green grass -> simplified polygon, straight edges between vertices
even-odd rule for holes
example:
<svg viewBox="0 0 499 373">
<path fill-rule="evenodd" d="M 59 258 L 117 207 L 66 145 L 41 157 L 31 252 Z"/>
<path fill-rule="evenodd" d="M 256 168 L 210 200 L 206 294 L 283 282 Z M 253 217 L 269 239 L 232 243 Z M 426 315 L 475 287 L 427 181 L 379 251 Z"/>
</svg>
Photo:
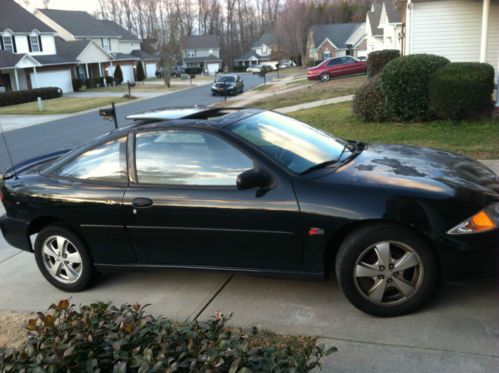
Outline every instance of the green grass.
<svg viewBox="0 0 499 373">
<path fill-rule="evenodd" d="M 157 92 L 170 91 L 184 88 L 187 86 L 180 85 L 176 85 L 172 82 L 171 88 L 167 88 L 164 84 L 143 84 L 137 83 L 136 87 L 131 87 L 132 96 L 134 92 Z M 122 85 L 110 87 L 94 88 L 82 90 L 82 92 L 101 92 L 124 93 L 128 93 L 128 89 L 127 84 L 122 84 Z"/>
<path fill-rule="evenodd" d="M 457 122 L 447 121 L 435 121 L 427 123 L 363 123 L 352 114 L 352 104 L 349 102 L 294 112 L 291 116 L 332 133 L 340 138 L 360 140 L 366 142 L 409 144 L 418 146 L 431 147 L 464 154 L 479 159 L 499 159 L 499 120 L 465 120 Z"/>
<path fill-rule="evenodd" d="M 365 82 L 366 76 L 351 77 L 333 80 L 325 83 L 316 81 L 301 82 L 299 79 L 296 84 L 300 84 L 304 87 L 288 92 L 284 91 L 255 102 L 250 105 L 253 107 L 259 107 L 265 109 L 272 109 L 296 105 L 308 102 L 354 94 L 362 85 Z M 285 88 L 295 88 L 289 86 Z"/>
<path fill-rule="evenodd" d="M 269 84 L 263 84 L 259 85 L 252 89 L 254 91 L 260 91 L 258 92 L 263 91 L 268 89 L 272 86 Z"/>
<path fill-rule="evenodd" d="M 109 97 L 87 98 L 62 97 L 43 101 L 45 102 L 45 110 L 40 113 L 37 102 L 33 102 L 3 107 L 0 107 L 0 114 L 15 114 L 32 115 L 67 114 L 104 106 L 111 104 L 113 102 L 117 103 L 127 101 L 128 99 L 121 97 Z"/>
</svg>

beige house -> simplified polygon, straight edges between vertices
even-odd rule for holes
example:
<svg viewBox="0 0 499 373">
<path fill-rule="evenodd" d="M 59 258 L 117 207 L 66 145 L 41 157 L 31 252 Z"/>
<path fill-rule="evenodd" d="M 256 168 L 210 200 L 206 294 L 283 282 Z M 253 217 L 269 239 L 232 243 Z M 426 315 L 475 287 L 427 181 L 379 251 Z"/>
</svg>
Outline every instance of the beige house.
<svg viewBox="0 0 499 373">
<path fill-rule="evenodd" d="M 402 13 L 401 10 L 394 6 L 393 0 L 375 0 L 372 4 L 370 9 L 366 15 L 366 31 L 367 53 L 374 51 L 386 49 L 396 49 L 402 51 L 403 33 Z"/>
</svg>

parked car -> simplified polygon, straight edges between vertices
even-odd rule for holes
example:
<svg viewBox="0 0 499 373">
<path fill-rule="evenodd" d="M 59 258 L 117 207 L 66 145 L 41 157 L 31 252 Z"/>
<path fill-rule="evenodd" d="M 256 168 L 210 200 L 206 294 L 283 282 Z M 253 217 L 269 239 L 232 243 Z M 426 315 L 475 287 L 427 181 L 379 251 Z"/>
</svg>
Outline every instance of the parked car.
<svg viewBox="0 0 499 373">
<path fill-rule="evenodd" d="M 6 213 L 0 220 L 0 227 L 7 242 L 14 247 L 33 253 L 41 273 L 53 286 L 66 291 L 80 291 L 91 285 L 98 271 L 163 268 L 205 269 L 283 275 L 322 279 L 334 272 L 345 295 L 360 310 L 377 316 L 394 316 L 414 311 L 430 298 L 440 279 L 449 280 L 472 276 L 497 275 L 499 268 L 499 178 L 481 163 L 459 155 L 438 150 L 401 145 L 378 145 L 344 140 L 278 113 L 256 109 L 231 110 L 227 109 L 191 108 L 159 111 L 135 115 L 136 124 L 115 130 L 67 153 L 48 155 L 18 165 L 6 172 L 0 190 Z"/>
<path fill-rule="evenodd" d="M 288 59 L 284 59 L 280 61 L 279 68 L 281 69 L 288 68 L 296 66 L 296 65 L 292 60 Z"/>
<path fill-rule="evenodd" d="M 359 74 L 365 74 L 367 71 L 367 61 L 362 61 L 350 56 L 342 56 L 344 57 L 339 57 L 328 59 L 318 65 L 307 70 L 307 78 L 310 80 L 314 80 L 329 81 L 331 78 Z"/>
<path fill-rule="evenodd" d="M 222 75 L 219 75 L 216 79 L 214 83 L 211 88 L 211 92 L 213 96 L 218 95 L 236 95 L 240 93 L 244 92 L 244 82 L 239 75 L 231 74 L 226 74 Z"/>
<path fill-rule="evenodd" d="M 258 74 L 263 73 L 261 72 L 267 73 L 273 70 L 273 68 L 269 65 L 265 65 L 261 64 L 263 65 L 257 65 L 251 66 L 247 68 L 247 72 L 251 72 L 254 74 Z"/>
<path fill-rule="evenodd" d="M 367 61 L 367 56 L 358 56 L 357 59 L 361 61 Z"/>
<path fill-rule="evenodd" d="M 180 75 L 185 73 L 185 69 L 183 67 L 179 66 L 176 66 L 170 69 L 170 76 L 176 78 L 176 77 L 180 77 Z M 160 67 L 156 72 L 156 77 L 161 78 L 159 77 L 163 77 L 163 67 Z"/>
</svg>

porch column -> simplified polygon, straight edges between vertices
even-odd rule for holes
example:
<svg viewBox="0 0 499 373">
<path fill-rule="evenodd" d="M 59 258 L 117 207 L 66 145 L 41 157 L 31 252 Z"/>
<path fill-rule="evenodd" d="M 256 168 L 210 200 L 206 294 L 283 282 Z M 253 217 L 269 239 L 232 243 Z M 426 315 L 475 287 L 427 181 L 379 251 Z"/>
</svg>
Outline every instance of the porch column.
<svg viewBox="0 0 499 373">
<path fill-rule="evenodd" d="M 34 88 L 38 88 L 38 84 L 37 73 L 36 66 L 34 66 L 33 69 L 34 74 L 35 86 Z"/>
<path fill-rule="evenodd" d="M 103 74 L 102 68 L 102 65 L 99 61 L 98 65 L 99 69 L 99 76 L 101 77 L 105 76 Z"/>
<path fill-rule="evenodd" d="M 88 63 L 85 64 L 86 74 L 86 78 L 89 79 L 90 79 L 90 77 Z"/>
<path fill-rule="evenodd" d="M 20 89 L 18 74 L 17 70 L 18 69 L 14 68 L 15 81 L 16 85 L 16 90 L 19 91 Z"/>
<path fill-rule="evenodd" d="M 486 62 L 487 54 L 487 46 L 488 26 L 489 22 L 490 4 L 490 0 L 483 0 L 482 19 L 481 39 L 480 44 L 480 62 Z"/>
</svg>

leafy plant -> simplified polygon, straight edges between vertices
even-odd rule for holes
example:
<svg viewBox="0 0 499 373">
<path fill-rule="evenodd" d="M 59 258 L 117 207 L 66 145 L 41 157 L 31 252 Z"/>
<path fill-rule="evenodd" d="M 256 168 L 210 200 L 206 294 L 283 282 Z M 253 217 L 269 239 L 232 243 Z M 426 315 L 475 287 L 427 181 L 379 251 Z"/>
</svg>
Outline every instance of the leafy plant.
<svg viewBox="0 0 499 373">
<path fill-rule="evenodd" d="M 144 81 L 146 79 L 143 65 L 141 61 L 139 61 L 136 66 L 136 80 L 140 82 Z"/>
<path fill-rule="evenodd" d="M 428 54 L 416 54 L 397 58 L 391 61 L 386 65 L 381 74 L 381 85 L 387 100 L 388 109 L 399 119 L 405 121 L 428 120 L 432 117 L 429 110 L 429 96 L 428 83 L 432 74 L 439 69 L 451 62 L 444 57 Z"/>
<path fill-rule="evenodd" d="M 117 64 L 114 70 L 114 82 L 118 85 L 120 85 L 123 81 L 123 73 L 120 65 L 118 64 Z"/>
<path fill-rule="evenodd" d="M 400 50 L 379 50 L 381 51 L 376 51 L 369 53 L 367 61 L 367 73 L 368 77 L 373 77 L 381 72 L 387 63 L 394 59 L 400 57 Z"/>
<path fill-rule="evenodd" d="M 28 102 L 36 101 L 38 97 L 40 97 L 45 100 L 46 99 L 56 98 L 61 97 L 63 93 L 61 89 L 57 87 L 45 87 L 43 88 L 37 88 L 29 90 L 9 91 L 0 93 L 0 106 L 6 106 L 20 104 Z"/>
<path fill-rule="evenodd" d="M 219 313 L 213 319 L 203 322 L 176 323 L 164 318 L 156 318 L 146 313 L 141 305 L 123 305 L 119 308 L 107 303 L 96 303 L 79 307 L 79 311 L 67 300 L 62 300 L 56 305 L 51 305 L 48 313 L 38 313 L 38 318 L 29 320 L 27 327 L 30 332 L 28 343 L 21 349 L 0 351 L 0 370 L 7 372 L 21 371 L 78 372 L 112 372 L 223 372 L 238 373 L 261 372 L 307 372 L 319 366 L 322 358 L 336 350 L 335 348 L 326 349 L 316 345 L 316 337 L 282 337 L 253 328 L 249 331 L 225 327 L 228 318 Z"/>
<path fill-rule="evenodd" d="M 381 86 L 381 77 L 379 74 L 367 80 L 361 88 L 355 94 L 353 102 L 353 113 L 365 122 L 374 121 L 385 121 L 390 119 L 390 114 L 389 114 L 385 95 Z"/>
<path fill-rule="evenodd" d="M 461 119 L 478 115 L 490 108 L 492 101 L 492 95 L 494 87 L 494 69 L 491 65 L 484 63 L 452 63 L 433 73 L 429 82 L 429 105 L 431 112 L 435 114 L 438 118 L 447 119 Z"/>
</svg>

